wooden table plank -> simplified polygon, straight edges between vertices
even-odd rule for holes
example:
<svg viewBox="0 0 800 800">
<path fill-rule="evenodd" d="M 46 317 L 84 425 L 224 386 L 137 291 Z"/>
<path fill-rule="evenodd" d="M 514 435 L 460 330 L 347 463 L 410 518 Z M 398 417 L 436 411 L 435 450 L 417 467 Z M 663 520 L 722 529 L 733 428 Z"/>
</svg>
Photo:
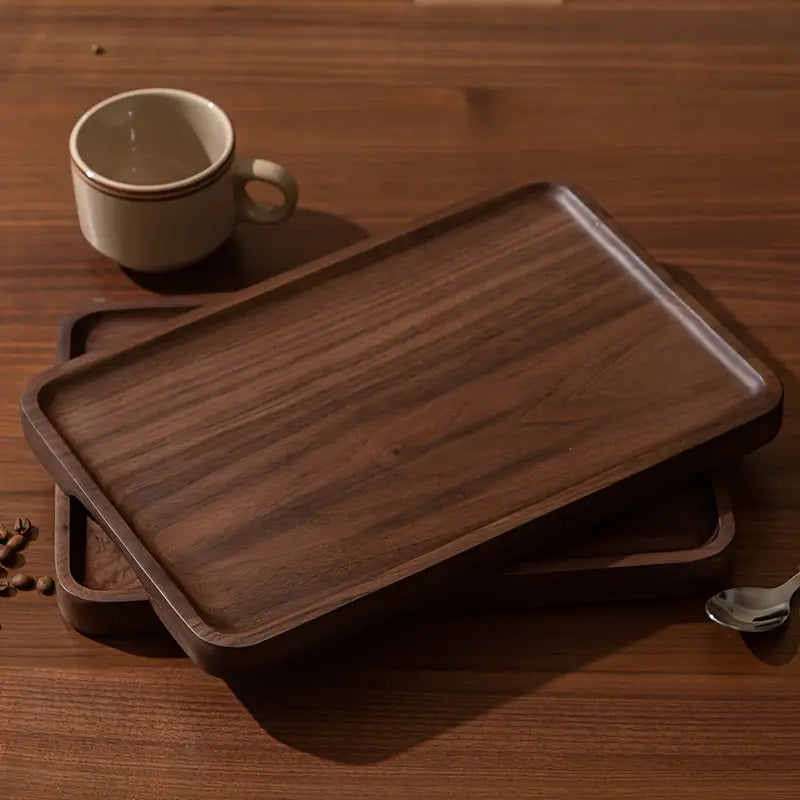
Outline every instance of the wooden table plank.
<svg viewBox="0 0 800 800">
<path fill-rule="evenodd" d="M 95 0 L 8 0 L 0 6 L 0 498 L 0 520 L 28 513 L 42 528 L 25 564 L 34 574 L 52 570 L 52 485 L 21 440 L 16 399 L 27 378 L 52 360 L 58 317 L 92 299 L 147 298 L 152 293 L 241 286 L 481 189 L 526 178 L 563 178 L 583 185 L 779 369 L 787 388 L 786 424 L 777 440 L 733 471 L 738 528 L 736 578 L 754 583 L 777 581 L 800 564 L 800 393 L 800 48 L 800 10 L 796 2 L 568 3 L 557 9 L 434 9 L 403 2 L 119 2 L 112 12 Z M 229 687 L 197 671 L 167 643 L 92 642 L 65 627 L 51 598 L 21 595 L 0 600 L 0 680 L 7 731 L 0 739 L 0 772 L 7 795 L 70 798 L 340 797 L 665 798 L 737 794 L 737 798 L 793 798 L 800 775 L 800 740 L 797 736 L 800 625 L 794 620 L 783 636 L 751 643 L 702 621 L 701 599 L 401 621 L 264 684 Z M 285 162 L 300 178 L 302 210 L 293 222 L 273 230 L 240 230 L 222 261 L 167 280 L 132 278 L 91 252 L 76 230 L 66 160 L 66 136 L 79 111 L 113 91 L 153 84 L 184 86 L 211 95 L 229 110 L 237 126 L 241 151 Z M 91 55 L 92 41 L 108 49 L 104 56 Z"/>
</svg>

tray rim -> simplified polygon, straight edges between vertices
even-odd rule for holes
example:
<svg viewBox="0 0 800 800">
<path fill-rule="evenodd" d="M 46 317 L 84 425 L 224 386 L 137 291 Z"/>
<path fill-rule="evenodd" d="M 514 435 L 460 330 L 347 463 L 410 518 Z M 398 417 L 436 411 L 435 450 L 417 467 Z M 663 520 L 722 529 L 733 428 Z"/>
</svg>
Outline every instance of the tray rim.
<svg viewBox="0 0 800 800">
<path fill-rule="evenodd" d="M 716 524 L 705 542 L 695 547 L 625 554 L 618 560 L 608 564 L 606 556 L 567 557 L 541 562 L 529 560 L 509 565 L 500 575 L 511 575 L 520 579 L 530 575 L 545 575 L 551 578 L 572 573 L 583 573 L 590 570 L 607 571 L 653 567 L 666 568 L 685 563 L 697 564 L 720 555 L 731 545 L 735 535 L 735 518 L 732 510 L 728 483 L 720 472 L 706 474 L 715 507 Z M 72 503 L 78 500 L 68 497 L 56 484 L 55 489 L 55 567 L 59 593 L 59 607 L 64 617 L 75 629 L 97 634 L 96 625 L 85 625 L 79 616 L 78 606 L 87 605 L 100 606 L 109 611 L 116 606 L 145 606 L 153 621 L 157 620 L 143 585 L 126 589 L 96 589 L 87 586 L 76 578 L 72 569 Z M 108 314 L 142 313 L 173 309 L 179 314 L 193 310 L 201 305 L 211 305 L 220 296 L 210 293 L 203 295 L 183 295 L 118 302 L 105 303 L 95 302 L 61 318 L 57 340 L 57 357 L 61 362 L 72 358 L 78 326 Z M 117 635 L 121 632 L 101 630 L 100 634 Z M 88 512 L 81 506 L 82 513 L 89 519 Z"/>
<path fill-rule="evenodd" d="M 592 200 L 580 191 L 559 183 L 526 184 L 501 194 L 487 193 L 470 198 L 386 236 L 370 239 L 231 295 L 230 299 L 210 309 L 201 308 L 168 322 L 136 344 L 83 356 L 32 377 L 21 398 L 23 429 L 31 447 L 69 494 L 73 492 L 104 527 L 135 568 L 164 623 L 179 642 L 207 666 L 221 667 L 226 652 L 269 646 L 276 638 L 303 639 L 300 629 L 308 629 L 333 614 L 356 620 L 361 597 L 292 625 L 263 625 L 235 632 L 213 628 L 201 615 L 187 595 L 125 521 L 110 499 L 102 492 L 46 414 L 40 399 L 43 392 L 103 361 L 109 363 L 126 351 L 130 352 L 169 336 L 172 332 L 274 292 L 290 283 L 302 290 L 305 281 L 320 275 L 328 278 L 330 268 L 349 266 L 360 255 L 380 256 L 387 246 L 401 243 L 413 233 L 421 237 L 435 225 L 453 224 L 534 191 L 553 191 L 576 199 L 596 226 L 604 228 L 606 236 L 631 254 L 645 274 L 657 280 L 665 295 L 752 370 L 760 381 L 753 409 L 684 442 L 685 448 L 677 452 L 672 444 L 653 449 L 645 464 L 632 463 L 623 476 L 587 479 L 572 489 L 569 502 L 558 496 L 530 507 L 477 529 L 473 533 L 407 564 L 403 575 L 387 575 L 371 594 L 396 597 L 410 576 L 429 577 L 447 562 L 463 562 L 500 540 L 512 541 L 511 532 L 524 522 L 546 518 L 564 509 L 583 507 L 594 496 L 612 488 L 620 490 L 660 469 L 664 473 L 689 453 L 696 456 L 713 443 L 719 445 L 727 435 L 752 436 L 757 447 L 772 438 L 781 424 L 782 387 L 778 378 L 677 283 Z"/>
</svg>

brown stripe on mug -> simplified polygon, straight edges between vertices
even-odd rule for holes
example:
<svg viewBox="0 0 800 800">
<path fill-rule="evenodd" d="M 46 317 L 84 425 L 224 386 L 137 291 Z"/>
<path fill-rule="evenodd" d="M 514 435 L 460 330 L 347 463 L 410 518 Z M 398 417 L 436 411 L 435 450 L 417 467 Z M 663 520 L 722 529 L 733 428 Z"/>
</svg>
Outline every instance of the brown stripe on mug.
<svg viewBox="0 0 800 800">
<path fill-rule="evenodd" d="M 160 201 L 179 198 L 192 194 L 205 188 L 213 183 L 231 167 L 234 159 L 235 145 L 224 160 L 213 171 L 201 177 L 196 181 L 181 186 L 150 190 L 145 186 L 138 191 L 133 189 L 125 189 L 109 186 L 101 180 L 93 177 L 77 163 L 75 159 L 71 157 L 71 165 L 74 172 L 79 178 L 102 193 L 118 198 L 135 201 Z"/>
</svg>

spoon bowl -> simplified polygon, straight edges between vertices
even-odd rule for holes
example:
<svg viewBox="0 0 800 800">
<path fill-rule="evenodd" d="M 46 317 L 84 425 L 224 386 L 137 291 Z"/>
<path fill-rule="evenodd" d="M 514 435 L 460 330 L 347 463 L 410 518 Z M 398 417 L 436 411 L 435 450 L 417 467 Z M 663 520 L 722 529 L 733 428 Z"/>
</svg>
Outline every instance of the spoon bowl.
<svg viewBox="0 0 800 800">
<path fill-rule="evenodd" d="M 709 598 L 706 604 L 706 614 L 713 621 L 721 625 L 746 633 L 761 633 L 770 631 L 783 625 L 789 618 L 791 611 L 790 600 L 800 586 L 800 572 L 780 586 L 774 588 L 742 587 L 727 589 Z"/>
</svg>

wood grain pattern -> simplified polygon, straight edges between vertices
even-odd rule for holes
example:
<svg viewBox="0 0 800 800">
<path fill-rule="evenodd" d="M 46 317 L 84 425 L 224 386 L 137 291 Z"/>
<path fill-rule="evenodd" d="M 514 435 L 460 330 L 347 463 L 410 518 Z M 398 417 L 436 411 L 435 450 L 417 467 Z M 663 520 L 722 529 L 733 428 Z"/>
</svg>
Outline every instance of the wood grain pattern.
<svg viewBox="0 0 800 800">
<path fill-rule="evenodd" d="M 462 204 L 388 239 L 373 241 L 244 292 L 209 311 L 191 312 L 131 348 L 74 359 L 33 380 L 21 403 L 27 437 L 64 489 L 76 493 L 131 561 L 165 624 L 195 661 L 217 674 L 278 659 L 394 608 L 441 583 L 533 550 L 558 513 L 578 503 L 596 511 L 621 481 L 673 481 L 767 442 L 780 427 L 782 390 L 775 376 L 721 332 L 702 308 L 675 294 L 637 250 L 585 199 L 561 185 L 535 184 Z"/>
<path fill-rule="evenodd" d="M 39 524 L 40 538 L 25 552 L 26 570 L 52 574 L 53 482 L 28 450 L 19 428 L 18 397 L 30 375 L 52 363 L 59 319 L 95 299 L 126 301 L 195 290 L 200 277 L 216 290 L 237 287 L 400 224 L 484 187 L 521 178 L 563 177 L 585 186 L 660 260 L 778 371 L 787 389 L 785 423 L 777 439 L 734 470 L 732 491 L 737 523 L 733 582 L 768 585 L 800 566 L 800 382 L 800 286 L 800 17 L 796 0 L 585 0 L 554 9 L 422 9 L 405 2 L 165 0 L 115 3 L 113 14 L 96 0 L 5 0 L 0 12 L 0 295 L 0 516 L 5 523 L 22 512 Z M 166 646 L 90 641 L 62 623 L 54 599 L 23 594 L 0 600 L 0 679 L 7 730 L 0 744 L 0 769 L 6 796 L 89 800 L 298 798 L 447 798 L 653 800 L 735 795 L 744 800 L 790 800 L 800 781 L 800 740 L 796 735 L 800 673 L 798 615 L 782 636 L 750 643 L 703 621 L 701 598 L 499 614 L 439 615 L 391 626 L 341 657 L 313 661 L 286 679 L 236 694 Z M 271 230 L 240 229 L 221 263 L 144 287 L 91 252 L 76 227 L 66 160 L 66 136 L 78 112 L 114 91 L 155 84 L 183 86 L 218 99 L 234 119 L 243 150 L 287 164 L 301 179 L 304 209 L 295 222 Z M 106 56 L 91 55 L 92 41 L 106 45 Z"/>
<path fill-rule="evenodd" d="M 702 476 L 593 528 L 590 522 L 582 532 L 571 532 L 567 541 L 555 550 L 543 553 L 534 561 L 517 563 L 495 576 L 479 575 L 466 591 L 444 599 L 453 608 L 530 608 L 541 604 L 678 595 L 719 586 L 729 564 L 734 527 L 727 484 L 723 478 Z M 119 635 L 158 630 L 161 626 L 131 565 L 76 500 L 67 498 L 56 488 L 55 541 L 56 572 L 59 583 L 59 606 L 65 619 L 77 629 L 88 634 Z M 123 346 L 169 318 L 193 309 L 182 299 L 149 306 L 125 305 L 95 309 L 66 318 L 59 333 L 59 360 L 65 360 L 93 351 Z"/>
<path fill-rule="evenodd" d="M 516 5 L 539 6 L 551 6 L 560 5 L 565 0 L 412 0 L 419 5 L 437 6 L 436 5 L 464 6 L 468 7 L 478 5 L 497 5 L 512 6 Z"/>
</svg>

